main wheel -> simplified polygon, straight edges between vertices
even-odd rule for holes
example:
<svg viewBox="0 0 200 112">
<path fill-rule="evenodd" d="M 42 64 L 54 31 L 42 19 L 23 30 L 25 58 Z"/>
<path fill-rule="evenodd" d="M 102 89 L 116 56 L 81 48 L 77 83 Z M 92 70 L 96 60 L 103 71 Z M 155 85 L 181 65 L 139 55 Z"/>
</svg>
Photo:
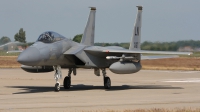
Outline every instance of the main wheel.
<svg viewBox="0 0 200 112">
<path fill-rule="evenodd" d="M 104 88 L 106 89 L 110 89 L 111 87 L 111 81 L 109 77 L 105 77 L 104 80 Z"/>
<path fill-rule="evenodd" d="M 68 76 L 67 75 L 64 79 L 63 84 L 65 89 L 69 89 L 71 85 L 71 78 Z"/>
<path fill-rule="evenodd" d="M 57 83 L 55 85 L 55 91 L 57 91 L 57 93 L 60 89 L 60 85 L 61 84 Z"/>
</svg>

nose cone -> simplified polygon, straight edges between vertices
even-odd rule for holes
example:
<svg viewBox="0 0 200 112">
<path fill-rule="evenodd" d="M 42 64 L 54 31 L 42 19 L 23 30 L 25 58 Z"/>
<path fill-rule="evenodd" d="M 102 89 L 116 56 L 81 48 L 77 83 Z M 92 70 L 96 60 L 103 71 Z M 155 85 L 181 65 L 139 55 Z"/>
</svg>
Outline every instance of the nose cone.
<svg viewBox="0 0 200 112">
<path fill-rule="evenodd" d="M 37 65 L 40 61 L 40 53 L 38 49 L 34 47 L 30 47 L 28 48 L 19 55 L 17 61 L 22 64 L 25 65 L 31 65 L 29 66 Z"/>
</svg>

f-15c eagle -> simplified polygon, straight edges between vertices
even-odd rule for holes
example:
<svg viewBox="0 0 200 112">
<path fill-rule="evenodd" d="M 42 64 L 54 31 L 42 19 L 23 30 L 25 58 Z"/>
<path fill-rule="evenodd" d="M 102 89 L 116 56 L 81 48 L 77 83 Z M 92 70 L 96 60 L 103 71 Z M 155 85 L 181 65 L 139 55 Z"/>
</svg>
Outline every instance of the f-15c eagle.
<svg viewBox="0 0 200 112">
<path fill-rule="evenodd" d="M 60 85 L 59 80 L 62 76 L 61 67 L 64 67 L 69 69 L 68 75 L 64 78 L 63 85 L 65 89 L 69 89 L 71 85 L 71 74 L 76 75 L 76 68 L 90 68 L 94 69 L 94 73 L 96 76 L 100 76 L 100 72 L 101 70 L 104 78 L 104 89 L 111 89 L 111 82 L 110 78 L 106 75 L 106 68 L 109 68 L 111 72 L 118 74 L 128 74 L 135 73 L 141 70 L 142 67 L 140 61 L 144 58 L 140 55 L 143 54 L 182 54 L 187 55 L 191 52 L 175 52 L 153 51 L 146 51 L 140 49 L 142 15 L 142 11 L 143 7 L 141 6 L 137 6 L 138 12 L 137 10 L 137 15 L 131 40 L 129 49 L 125 49 L 121 47 L 116 46 L 102 47 L 98 46 L 94 46 L 95 17 L 96 9 L 95 7 L 91 7 L 91 8 L 87 23 L 80 43 L 75 42 L 55 32 L 49 31 L 42 33 L 39 37 L 35 43 L 21 53 L 18 57 L 17 61 L 22 64 L 21 68 L 28 72 L 34 72 L 38 73 L 41 72 L 45 72 L 56 71 L 54 76 L 56 81 L 55 87 L 55 91 L 60 91 Z"/>
</svg>

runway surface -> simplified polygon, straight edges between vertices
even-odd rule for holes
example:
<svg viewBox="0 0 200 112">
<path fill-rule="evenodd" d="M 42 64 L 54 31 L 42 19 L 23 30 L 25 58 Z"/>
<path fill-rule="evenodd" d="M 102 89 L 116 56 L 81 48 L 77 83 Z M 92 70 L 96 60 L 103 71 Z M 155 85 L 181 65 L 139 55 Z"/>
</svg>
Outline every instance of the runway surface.
<svg viewBox="0 0 200 112">
<path fill-rule="evenodd" d="M 66 91 L 62 86 L 60 92 L 54 92 L 54 86 L 55 82 L 54 77 L 54 72 L 33 74 L 35 73 L 28 73 L 20 69 L 0 69 L 0 111 L 68 111 L 81 111 L 83 110 L 88 111 L 115 110 L 134 109 L 167 108 L 169 109 L 174 108 L 200 108 L 200 72 L 196 71 L 165 71 L 143 70 L 139 71 L 138 73 L 125 75 L 120 75 L 112 73 L 107 69 L 107 75 L 111 78 L 112 84 L 112 88 L 109 90 L 105 90 L 103 86 L 103 77 L 101 76 L 99 77 L 94 75 L 92 69 L 77 69 L 77 76 L 72 76 L 72 85 L 70 89 Z M 68 71 L 67 69 L 62 69 L 63 77 L 60 81 L 61 85 L 65 76 L 67 75 Z"/>
</svg>

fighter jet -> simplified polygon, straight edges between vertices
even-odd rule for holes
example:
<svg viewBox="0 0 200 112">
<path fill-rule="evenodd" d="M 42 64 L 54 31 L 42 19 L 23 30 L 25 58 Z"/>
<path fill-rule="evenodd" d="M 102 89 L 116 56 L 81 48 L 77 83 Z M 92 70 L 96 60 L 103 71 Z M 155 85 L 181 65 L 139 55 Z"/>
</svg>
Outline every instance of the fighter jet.
<svg viewBox="0 0 200 112">
<path fill-rule="evenodd" d="M 41 34 L 38 38 L 36 42 L 21 53 L 18 57 L 17 61 L 22 64 L 23 64 L 21 68 L 28 72 L 37 73 L 55 71 L 54 77 L 56 81 L 55 88 L 55 92 L 60 90 L 60 84 L 59 80 L 62 76 L 61 67 L 68 68 L 69 70 L 68 75 L 64 78 L 63 85 L 65 89 L 69 89 L 71 85 L 71 74 L 76 75 L 76 68 L 87 68 L 94 69 L 94 73 L 96 76 L 100 76 L 100 71 L 102 71 L 104 88 L 109 90 L 111 87 L 111 79 L 107 76 L 106 71 L 107 67 L 112 72 L 118 74 L 130 74 L 135 73 L 141 70 L 142 66 L 140 62 L 141 62 L 142 58 L 141 54 L 181 54 L 185 55 L 192 54 L 189 52 L 175 52 L 153 51 L 149 51 L 141 50 L 140 46 L 141 34 L 142 12 L 143 6 L 137 6 L 138 12 L 137 10 L 137 15 L 131 40 L 129 49 L 124 48 L 116 46 L 102 47 L 98 46 L 94 46 L 95 19 L 96 7 L 90 7 L 90 12 L 86 26 L 80 43 L 75 42 L 55 32 L 51 31 L 47 31 Z"/>
</svg>

